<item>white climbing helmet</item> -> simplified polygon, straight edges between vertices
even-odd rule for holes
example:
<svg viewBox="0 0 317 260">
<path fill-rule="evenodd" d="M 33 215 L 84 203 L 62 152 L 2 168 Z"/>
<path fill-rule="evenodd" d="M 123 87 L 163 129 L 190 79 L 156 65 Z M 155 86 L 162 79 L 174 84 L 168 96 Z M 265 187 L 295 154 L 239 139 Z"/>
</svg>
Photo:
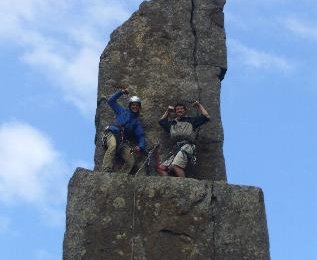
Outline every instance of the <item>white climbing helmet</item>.
<svg viewBox="0 0 317 260">
<path fill-rule="evenodd" d="M 141 105 L 141 99 L 140 98 L 136 96 L 132 96 L 131 98 L 130 96 L 128 103 L 130 108 L 130 105 L 133 103 L 139 103 L 140 107 Z"/>
</svg>

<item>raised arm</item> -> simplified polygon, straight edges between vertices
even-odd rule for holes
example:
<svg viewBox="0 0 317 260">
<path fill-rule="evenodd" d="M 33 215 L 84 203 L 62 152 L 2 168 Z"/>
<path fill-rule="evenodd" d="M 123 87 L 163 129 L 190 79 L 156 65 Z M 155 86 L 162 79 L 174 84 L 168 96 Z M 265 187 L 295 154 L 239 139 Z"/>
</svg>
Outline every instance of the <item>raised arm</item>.
<svg viewBox="0 0 317 260">
<path fill-rule="evenodd" d="M 210 117 L 208 113 L 204 107 L 197 101 L 195 101 L 193 105 L 197 110 L 200 114 L 199 116 L 193 117 L 192 118 L 192 123 L 195 129 L 199 127 L 209 121 L 210 121 Z"/>
<path fill-rule="evenodd" d="M 209 119 L 210 119 L 210 116 L 206 110 L 202 105 L 202 104 L 199 103 L 199 101 L 195 101 L 193 105 L 197 110 L 199 113 L 203 115 Z"/>
<path fill-rule="evenodd" d="M 166 110 L 162 116 L 159 121 L 160 126 L 167 132 L 169 133 L 171 127 L 171 123 L 168 119 L 168 117 L 173 110 L 174 112 L 174 107 L 170 106 L 169 106 L 167 110 Z"/>
<path fill-rule="evenodd" d="M 113 110 L 116 114 L 118 114 L 126 109 L 122 106 L 117 103 L 117 99 L 121 97 L 127 90 L 125 88 L 124 90 L 120 90 L 116 91 L 113 95 L 111 95 L 107 102 L 107 103 Z"/>
</svg>

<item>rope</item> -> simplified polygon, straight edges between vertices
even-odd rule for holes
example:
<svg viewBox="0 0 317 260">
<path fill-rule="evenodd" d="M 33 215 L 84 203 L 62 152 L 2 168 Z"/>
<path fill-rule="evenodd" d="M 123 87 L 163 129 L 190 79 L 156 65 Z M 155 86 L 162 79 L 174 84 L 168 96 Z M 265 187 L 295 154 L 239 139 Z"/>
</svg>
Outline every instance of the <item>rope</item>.
<svg viewBox="0 0 317 260">
<path fill-rule="evenodd" d="M 134 241 L 135 223 L 135 216 L 136 194 L 136 188 L 134 188 L 133 199 L 133 207 L 132 224 L 132 233 L 131 250 L 131 258 L 129 259 L 133 260 L 134 254 Z M 148 156 L 145 159 L 143 163 L 136 173 L 135 172 L 134 178 L 138 175 L 141 170 L 146 164 L 153 154 L 155 150 L 159 147 L 159 142 L 157 142 L 152 149 L 148 152 Z"/>
<path fill-rule="evenodd" d="M 135 223 L 135 212 L 136 196 L 136 190 L 134 190 L 133 205 L 133 210 L 132 225 L 132 234 L 131 249 L 131 260 L 133 260 L 134 254 L 134 239 Z"/>
</svg>

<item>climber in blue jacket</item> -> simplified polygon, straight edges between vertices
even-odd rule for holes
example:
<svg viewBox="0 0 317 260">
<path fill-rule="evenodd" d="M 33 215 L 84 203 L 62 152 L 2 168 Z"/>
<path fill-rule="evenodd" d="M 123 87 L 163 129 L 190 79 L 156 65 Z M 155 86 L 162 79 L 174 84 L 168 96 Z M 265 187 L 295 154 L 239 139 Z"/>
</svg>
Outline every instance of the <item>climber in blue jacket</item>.
<svg viewBox="0 0 317 260">
<path fill-rule="evenodd" d="M 141 107 L 141 101 L 139 97 L 133 96 L 129 98 L 128 107 L 127 109 L 117 103 L 118 98 L 125 94 L 130 94 L 127 88 L 115 92 L 109 99 L 107 103 L 115 113 L 115 118 L 114 122 L 107 126 L 104 132 L 103 143 L 107 150 L 104 155 L 102 169 L 105 172 L 113 172 L 113 163 L 116 155 L 118 155 L 124 160 L 124 164 L 122 168 L 121 172 L 126 173 L 130 173 L 137 161 L 138 157 L 144 150 L 145 141 L 144 140 L 144 129 L 139 119 L 138 119 Z M 131 146 L 134 140 L 136 145 Z M 106 98 L 103 95 L 102 98 Z"/>
</svg>

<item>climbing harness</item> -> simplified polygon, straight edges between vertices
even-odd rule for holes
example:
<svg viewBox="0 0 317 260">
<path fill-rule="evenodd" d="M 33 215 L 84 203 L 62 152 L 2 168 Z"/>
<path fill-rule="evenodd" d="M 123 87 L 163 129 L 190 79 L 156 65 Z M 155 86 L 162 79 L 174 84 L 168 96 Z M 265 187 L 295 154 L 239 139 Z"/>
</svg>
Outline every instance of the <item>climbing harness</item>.
<svg viewBox="0 0 317 260">
<path fill-rule="evenodd" d="M 112 125 L 118 127 L 120 131 L 118 134 L 114 134 L 109 128 L 110 128 L 110 126 L 106 126 L 103 132 L 102 138 L 101 139 L 102 145 L 106 150 L 107 148 L 107 138 L 109 134 L 113 134 L 116 139 L 118 145 L 117 146 L 117 150 L 120 150 L 124 144 L 129 144 L 129 142 L 125 135 L 124 126 L 114 124 Z M 125 126 L 127 124 L 126 122 Z"/>
<path fill-rule="evenodd" d="M 190 149 L 192 149 L 192 154 L 191 154 L 186 150 L 181 147 L 179 151 L 181 151 L 183 154 L 184 155 L 186 156 L 189 164 L 194 165 L 196 164 L 197 160 L 196 148 L 195 145 L 192 146 L 195 146 Z"/>
</svg>

